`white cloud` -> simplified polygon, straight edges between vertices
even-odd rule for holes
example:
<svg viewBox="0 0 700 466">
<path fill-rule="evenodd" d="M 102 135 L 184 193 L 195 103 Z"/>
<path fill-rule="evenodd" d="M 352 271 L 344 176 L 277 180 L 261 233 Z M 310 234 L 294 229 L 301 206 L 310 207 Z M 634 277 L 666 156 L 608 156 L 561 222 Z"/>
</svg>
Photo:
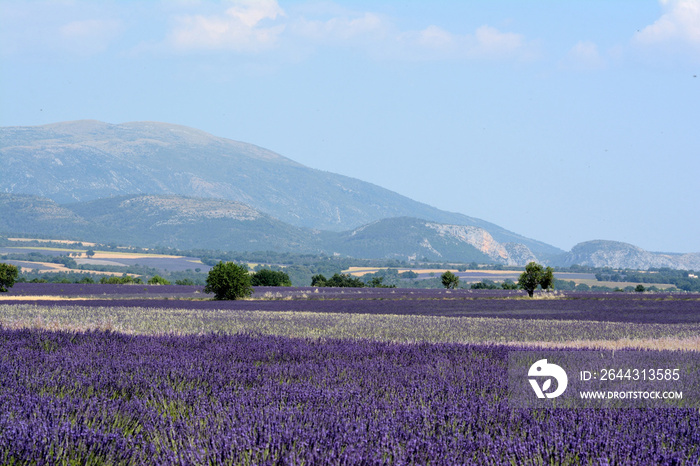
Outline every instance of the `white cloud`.
<svg viewBox="0 0 700 466">
<path fill-rule="evenodd" d="M 331 41 L 335 43 L 342 42 L 347 44 L 356 41 L 363 41 L 370 38 L 375 39 L 382 36 L 386 33 L 387 26 L 378 15 L 371 13 L 366 13 L 356 16 L 338 16 L 325 20 L 308 20 L 302 17 L 297 20 L 293 26 L 293 34 L 297 35 L 306 39 L 314 41 L 319 44 L 326 44 Z"/>
<path fill-rule="evenodd" d="M 485 25 L 478 28 L 475 34 L 478 44 L 477 49 L 478 53 L 492 56 L 516 53 L 524 48 L 524 36 L 513 33 L 503 33 L 492 27 Z"/>
<path fill-rule="evenodd" d="M 72 21 L 61 26 L 58 30 L 58 34 L 64 47 L 76 52 L 89 55 L 100 52 L 107 48 L 112 41 L 121 33 L 123 28 L 121 22 L 117 20 L 88 19 L 84 20 Z"/>
<path fill-rule="evenodd" d="M 605 65 L 605 61 L 599 52 L 596 43 L 589 41 L 580 41 L 573 47 L 569 51 L 560 64 L 565 68 L 584 70 L 591 70 L 603 68 Z"/>
<path fill-rule="evenodd" d="M 501 59 L 527 59 L 535 55 L 534 48 L 522 35 L 510 32 L 504 32 L 485 24 L 470 33 L 456 34 L 433 24 L 418 30 L 401 30 L 388 16 L 368 11 L 352 11 L 330 3 L 315 3 L 292 7 L 288 14 L 280 8 L 276 0 L 238 0 L 230 3 L 230 7 L 217 13 L 184 15 L 176 18 L 175 25 L 168 34 L 167 45 L 180 51 L 214 50 L 240 52 L 260 52 L 283 48 L 287 53 L 307 55 L 315 49 L 327 47 L 340 47 L 358 50 L 378 59 L 405 60 Z"/>
<path fill-rule="evenodd" d="M 420 30 L 416 36 L 417 44 L 423 47 L 435 49 L 453 49 L 456 41 L 454 35 L 445 30 L 434 25 L 431 25 L 421 31 Z"/>
<path fill-rule="evenodd" d="M 124 25 L 116 8 L 101 8 L 91 3 L 54 1 L 56 2 L 10 2 L 0 3 L 0 54 L 6 55 L 29 56 L 49 55 L 53 57 L 68 55 L 86 56 L 101 52 L 118 39 L 124 30 Z"/>
<path fill-rule="evenodd" d="M 204 49 L 212 50 L 257 51 L 273 47 L 279 36 L 284 30 L 284 24 L 268 26 L 260 25 L 266 20 L 274 21 L 285 14 L 276 0 L 238 0 L 229 2 L 231 6 L 223 14 L 207 16 L 201 15 L 194 15 L 182 16 L 177 19 L 177 26 L 170 32 L 169 41 L 175 48 L 182 50 Z"/>
<path fill-rule="evenodd" d="M 416 59 L 500 59 L 507 58 L 526 59 L 535 55 L 534 47 L 525 41 L 524 36 L 514 33 L 502 32 L 492 26 L 484 25 L 476 29 L 473 34 L 455 34 L 434 25 L 432 25 L 422 30 L 402 33 L 397 37 L 397 42 L 400 46 L 400 50 L 395 54 L 400 57 Z"/>
<path fill-rule="evenodd" d="M 685 43 L 696 47 L 700 47 L 700 1 L 696 0 L 660 0 L 665 12 L 657 21 L 641 30 L 636 33 L 634 37 L 634 42 L 644 45 L 649 44 L 661 44 L 677 42 Z"/>
</svg>

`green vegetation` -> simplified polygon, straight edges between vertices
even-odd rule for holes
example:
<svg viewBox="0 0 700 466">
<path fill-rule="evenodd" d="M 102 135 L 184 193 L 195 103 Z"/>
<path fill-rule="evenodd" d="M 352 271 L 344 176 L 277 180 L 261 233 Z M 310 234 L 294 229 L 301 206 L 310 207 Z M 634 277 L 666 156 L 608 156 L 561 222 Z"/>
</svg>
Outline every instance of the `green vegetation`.
<svg viewBox="0 0 700 466">
<path fill-rule="evenodd" d="M 531 262 L 526 265 L 525 271 L 520 276 L 518 282 L 518 286 L 527 292 L 530 297 L 533 297 L 534 293 L 538 286 L 545 290 L 551 288 L 554 282 L 553 269 L 550 267 L 543 268 L 541 265 L 534 262 Z"/>
<path fill-rule="evenodd" d="M 19 271 L 17 267 L 13 265 L 2 263 L 0 263 L 0 292 L 7 292 L 9 288 L 13 286 L 19 274 Z"/>
<path fill-rule="evenodd" d="M 251 278 L 246 268 L 232 262 L 218 262 L 209 272 L 204 291 L 207 293 L 214 293 L 215 299 L 222 300 L 232 300 L 252 296 Z"/>
<path fill-rule="evenodd" d="M 104 284 L 141 284 L 144 282 L 138 277 L 133 277 L 129 275 L 125 274 L 123 276 L 119 277 L 116 276 L 104 277 L 101 278 L 99 283 Z"/>
<path fill-rule="evenodd" d="M 147 283 L 150 285 L 169 285 L 172 283 L 167 280 L 163 278 L 158 275 L 156 275 L 149 279 Z"/>
<path fill-rule="evenodd" d="M 666 268 L 651 269 L 647 271 L 641 271 L 625 269 L 619 270 L 615 270 L 607 267 L 594 270 L 597 281 L 622 282 L 628 282 L 648 284 L 672 284 L 679 289 L 683 291 L 696 292 L 700 292 L 700 279 L 697 274 L 687 270 L 677 270 Z"/>
<path fill-rule="evenodd" d="M 379 276 L 381 277 L 373 277 L 367 282 L 367 286 L 371 288 L 396 288 L 395 284 L 388 285 L 383 283 L 384 277 Z"/>
<path fill-rule="evenodd" d="M 360 288 L 365 286 L 365 283 L 360 279 L 347 274 L 342 274 L 336 273 L 329 279 L 322 275 L 316 275 L 312 277 L 311 286 L 324 287 L 349 287 Z"/>
<path fill-rule="evenodd" d="M 449 271 L 445 271 L 441 276 L 441 282 L 443 286 L 447 289 L 454 289 L 458 287 L 459 283 L 459 278 L 453 273 Z"/>
<path fill-rule="evenodd" d="M 291 287 L 292 283 L 287 273 L 280 271 L 276 271 L 269 269 L 260 269 L 251 276 L 251 286 L 268 286 L 272 287 L 277 286 L 284 286 Z"/>
<path fill-rule="evenodd" d="M 145 257 L 180 256 L 190 259 L 200 258 L 202 263 L 212 266 L 220 261 L 258 264 L 254 270 L 268 269 L 286 273 L 293 286 L 308 286 L 316 275 L 331 277 L 353 267 L 365 267 L 375 269 L 376 273 L 367 273 L 358 279 L 366 286 L 395 286 L 401 288 L 443 288 L 440 275 L 443 270 L 516 271 L 521 272 L 523 268 L 490 264 L 419 261 L 401 261 L 393 259 L 356 259 L 347 257 L 270 251 L 246 252 L 233 252 L 205 250 L 179 250 L 163 247 L 148 249 L 121 246 L 113 243 L 88 245 L 79 242 L 69 243 L 47 240 L 30 239 L 19 242 L 0 237 L 0 246 L 13 248 L 13 252 L 0 255 L 0 261 L 44 262 L 62 265 L 71 270 L 56 272 L 45 272 L 48 267 L 37 264 L 33 271 L 23 264 L 25 271 L 20 273 L 16 282 L 42 281 L 46 282 L 79 283 L 89 279 L 98 283 L 104 276 L 93 272 L 107 272 L 142 277 L 143 282 L 156 275 L 174 284 L 205 286 L 208 267 L 192 262 L 192 269 L 174 271 L 167 265 L 179 259 L 170 257 L 162 257 L 163 268 L 153 259 L 146 261 Z M 568 267 L 555 267 L 553 271 L 591 274 L 590 280 L 554 280 L 550 286 L 563 291 L 613 291 L 617 289 L 627 292 L 634 292 L 635 285 L 642 283 L 647 291 L 700 291 L 699 272 L 663 268 L 643 271 L 572 265 Z M 144 262 L 127 266 L 87 264 L 77 265 L 75 257 L 84 257 L 88 247 L 97 252 L 114 252 L 144 255 Z M 517 286 L 511 280 L 500 281 L 495 274 L 495 283 L 487 279 L 475 284 L 467 282 L 463 287 L 490 288 L 495 285 L 507 289 Z M 433 270 L 437 272 L 428 278 L 424 273 L 421 277 L 412 270 Z M 618 288 L 609 282 L 620 282 Z M 591 282 L 595 277 L 600 283 Z"/>
</svg>

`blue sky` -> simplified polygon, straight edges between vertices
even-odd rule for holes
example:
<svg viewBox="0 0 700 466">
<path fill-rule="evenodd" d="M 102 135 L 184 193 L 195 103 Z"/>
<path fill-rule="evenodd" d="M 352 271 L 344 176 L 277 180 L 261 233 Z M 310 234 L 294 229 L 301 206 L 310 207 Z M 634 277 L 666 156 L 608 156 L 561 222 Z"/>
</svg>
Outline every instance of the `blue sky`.
<svg viewBox="0 0 700 466">
<path fill-rule="evenodd" d="M 700 252 L 700 76 L 700 0 L 566 1 L 286 1 L 282 0 L 206 1 L 1 1 L 0 8 L 0 126 L 33 125 L 80 119 L 95 119 L 113 123 L 152 120 L 187 125 L 221 136 L 260 145 L 311 167 L 359 178 L 440 208 L 485 219 L 516 232 L 568 250 L 578 242 L 596 239 L 621 240 L 653 251 Z"/>
</svg>

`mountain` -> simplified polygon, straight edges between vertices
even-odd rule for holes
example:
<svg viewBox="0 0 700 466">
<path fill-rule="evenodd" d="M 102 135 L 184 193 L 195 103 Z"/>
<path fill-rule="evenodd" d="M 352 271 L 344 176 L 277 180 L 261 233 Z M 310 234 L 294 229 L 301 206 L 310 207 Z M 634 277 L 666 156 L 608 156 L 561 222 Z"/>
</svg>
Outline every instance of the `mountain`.
<svg viewBox="0 0 700 466">
<path fill-rule="evenodd" d="M 160 246 L 182 249 L 214 249 L 240 251 L 273 250 L 319 253 L 324 233 L 294 226 L 282 222 L 241 203 L 219 199 L 188 198 L 177 196 L 162 196 L 144 195 L 127 197 L 111 198 L 66 205 L 68 209 L 93 226 L 93 241 L 108 241 L 149 247 Z"/>
<path fill-rule="evenodd" d="M 523 265 L 532 260 L 538 260 L 527 247 L 513 243 L 500 244 L 484 229 L 471 226 L 443 224 L 407 217 L 380 220 L 345 233 L 338 238 L 334 246 L 335 250 L 354 257 L 376 258 L 419 259 L 425 257 L 431 260 L 448 260 L 464 262 L 497 263 L 508 265 Z"/>
<path fill-rule="evenodd" d="M 59 206 L 52 200 L 33 196 L 0 194 L 0 232 L 8 234 L 32 234 L 44 237 L 61 237 L 77 240 L 125 244 L 143 247 L 161 246 L 182 249 L 213 249 L 247 251 L 263 250 L 292 251 L 317 253 L 321 252 L 323 233 L 289 225 L 240 203 L 218 199 L 199 199 L 174 196 L 138 196 L 111 198 Z"/>
<path fill-rule="evenodd" d="M 343 232 L 319 231 L 287 224 L 240 203 L 225 200 L 146 195 L 103 199 L 59 206 L 52 200 L 25 195 L 0 194 L 0 233 L 25 233 L 87 241 L 120 243 L 144 247 L 166 246 L 181 249 L 215 249 L 239 251 L 268 250 L 290 252 L 338 254 L 362 258 L 422 259 L 521 265 L 537 258 L 525 246 L 499 243 L 486 231 L 477 227 L 441 224 L 407 217 L 380 220 L 359 228 Z"/>
<path fill-rule="evenodd" d="M 478 227 L 440 223 L 409 217 L 383 219 L 350 230 L 339 232 L 323 231 L 290 225 L 241 203 L 220 199 L 193 198 L 170 195 L 125 196 L 61 205 L 52 200 L 35 196 L 0 193 L 0 234 L 25 234 L 47 237 L 99 242 L 112 242 L 143 247 L 172 247 L 178 249 L 216 249 L 236 251 L 251 251 L 266 250 L 286 252 L 338 254 L 361 258 L 412 260 L 451 261 L 523 265 L 531 261 L 567 266 L 575 264 L 620 269 L 667 268 L 700 271 L 700 254 L 674 254 L 649 252 L 627 243 L 598 240 L 581 243 L 552 261 L 544 261 L 522 244 L 498 242 L 487 230 Z"/>
<path fill-rule="evenodd" d="M 597 267 L 610 267 L 616 269 L 631 269 L 646 270 L 650 268 L 667 268 L 687 270 L 700 270 L 700 253 L 676 254 L 649 252 L 633 245 L 621 242 L 601 240 L 596 240 L 576 244 L 569 253 L 562 257 L 560 261 L 563 265 L 569 265 L 576 264 Z"/>
<path fill-rule="evenodd" d="M 276 219 L 290 226 L 315 230 L 347 231 L 384 219 L 400 217 L 420 218 L 433 223 L 476 227 L 487 231 L 496 242 L 521 244 L 538 257 L 545 258 L 564 253 L 558 248 L 517 234 L 483 220 L 445 211 L 420 203 L 378 186 L 355 179 L 309 168 L 268 150 L 253 145 L 218 137 L 187 127 L 155 122 L 138 122 L 115 125 L 96 121 L 78 121 L 31 127 L 0 127 L 0 192 L 41 196 L 62 204 L 144 194 L 222 199 L 241 203 L 265 215 L 269 223 Z M 215 225 L 217 220 L 210 218 L 206 221 Z"/>
<path fill-rule="evenodd" d="M 28 195 L 0 194 L 0 233 L 11 233 L 43 236 L 48 234 L 57 237 L 74 237 L 80 232 L 90 228 L 90 223 L 70 210 L 49 199 Z"/>
</svg>

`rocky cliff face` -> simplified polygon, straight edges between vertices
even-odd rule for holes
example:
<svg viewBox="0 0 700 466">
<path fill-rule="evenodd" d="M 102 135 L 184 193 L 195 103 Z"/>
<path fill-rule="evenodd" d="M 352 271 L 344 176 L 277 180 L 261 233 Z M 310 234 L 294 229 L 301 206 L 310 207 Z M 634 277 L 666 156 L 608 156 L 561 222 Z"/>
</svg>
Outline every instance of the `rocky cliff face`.
<svg viewBox="0 0 700 466">
<path fill-rule="evenodd" d="M 468 244 L 472 246 L 495 262 L 507 265 L 523 265 L 531 261 L 537 260 L 533 253 L 525 245 L 516 243 L 499 243 L 485 230 L 477 227 L 457 225 L 440 224 L 428 222 L 425 226 L 436 231 L 442 238 L 450 238 L 454 240 Z"/>
<path fill-rule="evenodd" d="M 576 264 L 598 267 L 609 267 L 617 269 L 633 269 L 646 270 L 650 268 L 665 268 L 692 270 L 700 270 L 700 253 L 674 254 L 650 252 L 630 244 L 612 241 L 596 240 L 578 244 L 572 248 L 571 252 L 566 255 L 564 261 L 567 265 Z"/>
</svg>

